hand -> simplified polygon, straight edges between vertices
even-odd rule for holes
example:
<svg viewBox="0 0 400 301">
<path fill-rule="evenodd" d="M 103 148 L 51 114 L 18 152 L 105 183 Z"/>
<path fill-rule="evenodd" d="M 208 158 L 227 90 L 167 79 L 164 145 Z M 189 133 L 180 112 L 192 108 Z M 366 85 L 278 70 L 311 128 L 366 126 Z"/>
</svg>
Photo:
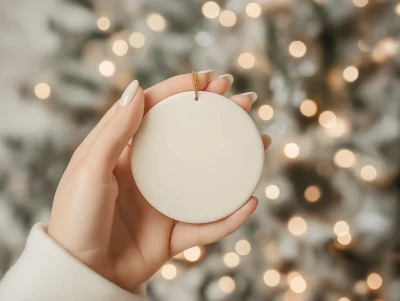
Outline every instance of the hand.
<svg viewBox="0 0 400 301">
<path fill-rule="evenodd" d="M 171 78 L 144 91 L 139 87 L 134 95 L 129 95 L 129 91 L 135 83 L 130 85 L 120 101 L 130 102 L 125 106 L 121 106 L 118 101 L 106 114 L 76 150 L 60 182 L 55 197 L 47 234 L 72 255 L 86 265 L 110 281 L 127 290 L 132 290 L 148 279 L 171 257 L 193 246 L 212 243 L 224 237 L 239 228 L 256 208 L 258 200 L 252 196 L 245 205 L 227 218 L 212 223 L 199 225 L 182 223 L 171 219 L 156 211 L 143 197 L 135 184 L 130 167 L 130 147 L 129 142 L 139 127 L 144 114 L 160 101 L 174 94 L 192 90 L 191 73 Z M 229 77 L 220 77 L 210 80 L 211 72 L 198 73 L 198 89 L 221 94 L 225 93 L 231 84 Z M 234 95 L 230 98 L 248 112 L 252 106 L 252 94 Z M 267 149 L 270 140 L 268 136 L 263 136 L 264 145 Z"/>
</svg>

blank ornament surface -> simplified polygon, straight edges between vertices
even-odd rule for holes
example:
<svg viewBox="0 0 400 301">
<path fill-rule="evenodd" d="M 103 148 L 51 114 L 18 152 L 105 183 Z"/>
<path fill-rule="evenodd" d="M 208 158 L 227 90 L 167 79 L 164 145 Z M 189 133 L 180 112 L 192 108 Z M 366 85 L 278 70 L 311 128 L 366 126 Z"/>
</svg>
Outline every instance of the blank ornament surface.
<svg viewBox="0 0 400 301">
<path fill-rule="evenodd" d="M 132 142 L 131 165 L 134 178 L 141 193 L 156 210 L 173 219 L 189 223 L 205 223 L 215 221 L 228 216 L 244 205 L 256 188 L 261 177 L 264 161 L 263 143 L 258 129 L 248 114 L 238 105 L 224 96 L 209 92 L 199 92 L 199 101 L 194 101 L 194 92 L 183 92 L 167 98 L 156 105 L 144 116 L 142 123 Z"/>
</svg>

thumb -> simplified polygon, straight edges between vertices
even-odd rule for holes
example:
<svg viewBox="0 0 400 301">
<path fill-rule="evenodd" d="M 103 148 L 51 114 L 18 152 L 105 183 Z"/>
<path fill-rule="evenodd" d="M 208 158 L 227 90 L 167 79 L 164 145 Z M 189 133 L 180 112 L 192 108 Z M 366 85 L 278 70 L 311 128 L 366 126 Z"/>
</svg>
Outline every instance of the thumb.
<svg viewBox="0 0 400 301">
<path fill-rule="evenodd" d="M 125 90 L 119 101 L 119 106 L 114 113 L 101 128 L 90 149 L 87 156 L 89 162 L 86 162 L 90 165 L 97 168 L 101 167 L 103 170 L 112 171 L 116 165 L 117 161 L 125 147 L 138 129 L 142 121 L 144 110 L 144 95 L 143 91 L 139 86 L 138 80 L 134 80 Z"/>
</svg>

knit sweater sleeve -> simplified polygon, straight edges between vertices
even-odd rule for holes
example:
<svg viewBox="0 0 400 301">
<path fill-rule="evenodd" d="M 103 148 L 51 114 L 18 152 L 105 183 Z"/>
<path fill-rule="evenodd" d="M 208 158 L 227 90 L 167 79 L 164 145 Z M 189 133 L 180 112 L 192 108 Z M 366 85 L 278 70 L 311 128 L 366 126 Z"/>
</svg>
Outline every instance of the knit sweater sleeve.
<svg viewBox="0 0 400 301">
<path fill-rule="evenodd" d="M 126 291 L 102 277 L 72 256 L 51 239 L 46 233 L 44 225 L 36 224 L 32 229 L 30 233 L 24 250 L 17 262 L 13 265 L 0 282 L 0 300 L 15 301 L 52 301 L 56 300 L 63 301 L 143 301 L 143 297 Z"/>
</svg>

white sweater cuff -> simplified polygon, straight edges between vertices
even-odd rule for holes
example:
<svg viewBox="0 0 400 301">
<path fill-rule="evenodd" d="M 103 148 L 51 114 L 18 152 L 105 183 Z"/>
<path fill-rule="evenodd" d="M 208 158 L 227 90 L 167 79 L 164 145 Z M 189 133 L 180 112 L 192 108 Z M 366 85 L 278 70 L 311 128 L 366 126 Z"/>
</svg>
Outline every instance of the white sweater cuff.
<svg viewBox="0 0 400 301">
<path fill-rule="evenodd" d="M 121 301 L 138 301 L 144 299 L 125 290 L 110 282 L 98 274 L 76 259 L 57 244 L 48 236 L 44 230 L 42 225 L 37 224 L 32 229 L 27 241 L 26 246 L 20 258 L 8 272 L 0 283 L 0 300 L 15 301 L 51 301 L 55 300 L 64 301 L 108 301 L 112 300 Z"/>
</svg>

